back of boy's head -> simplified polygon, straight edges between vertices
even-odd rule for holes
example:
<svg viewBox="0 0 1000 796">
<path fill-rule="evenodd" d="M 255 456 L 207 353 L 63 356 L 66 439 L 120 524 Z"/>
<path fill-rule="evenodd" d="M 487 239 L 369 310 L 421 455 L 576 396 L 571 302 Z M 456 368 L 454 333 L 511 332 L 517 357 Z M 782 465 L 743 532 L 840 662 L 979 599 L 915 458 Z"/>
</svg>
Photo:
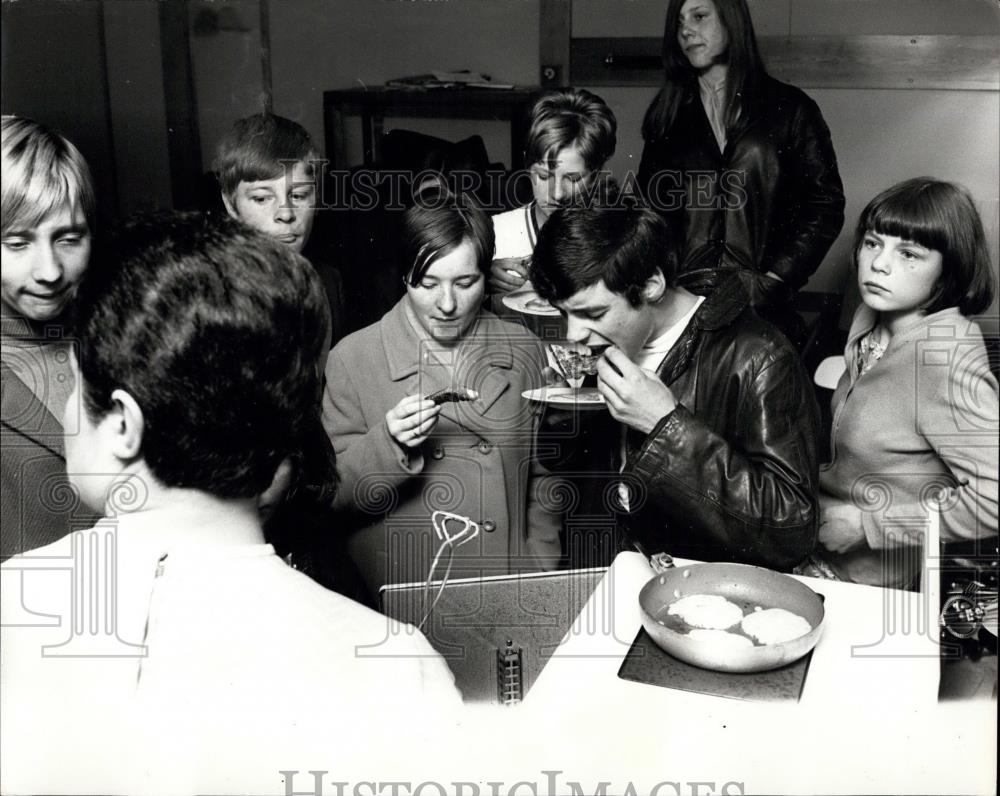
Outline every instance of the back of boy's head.
<svg viewBox="0 0 1000 796">
<path fill-rule="evenodd" d="M 89 167 L 78 149 L 64 137 L 32 120 L 5 114 L 0 121 L 2 160 L 0 171 L 2 175 L 2 229 L 4 234 L 11 230 L 22 230 L 35 228 L 51 213 L 65 206 L 83 211 L 89 230 L 94 230 L 96 199 Z"/>
<path fill-rule="evenodd" d="M 551 164 L 561 150 L 575 145 L 590 171 L 600 170 L 615 152 L 617 123 L 614 115 L 603 99 L 585 89 L 568 89 L 544 94 L 534 103 L 529 116 L 529 127 L 525 147 L 525 161 L 529 166 L 536 163 Z"/>
<path fill-rule="evenodd" d="M 258 114 L 238 120 L 218 144 L 214 166 L 223 195 L 232 197 L 241 182 L 252 182 L 275 179 L 282 176 L 298 162 L 305 162 L 310 176 L 314 175 L 314 161 L 319 160 L 319 155 L 311 138 L 303 127 L 290 119 L 272 114 Z"/>
<path fill-rule="evenodd" d="M 79 364 L 85 412 L 96 421 L 112 408 L 111 393 L 121 387 L 136 400 L 143 413 L 142 455 L 152 474 L 165 486 L 198 489 L 224 498 L 253 497 L 269 486 L 279 462 L 296 451 L 319 406 L 321 385 L 320 351 L 331 318 L 321 281 L 307 262 L 288 248 L 227 217 L 209 218 L 196 214 L 162 213 L 135 218 L 101 244 L 102 269 L 82 285 L 78 303 Z"/>
<path fill-rule="evenodd" d="M 925 309 L 929 313 L 956 306 L 964 315 L 970 316 L 984 311 L 991 305 L 995 289 L 992 266 L 981 219 L 971 195 L 960 185 L 928 177 L 916 177 L 896 184 L 876 196 L 861 213 L 855 232 L 854 250 L 856 255 L 868 231 L 912 241 L 942 254 L 942 273 L 934 294 Z"/>
<path fill-rule="evenodd" d="M 601 281 L 613 292 L 623 295 L 634 308 L 642 303 L 642 290 L 648 280 L 658 271 L 662 273 L 668 286 L 673 287 L 676 281 L 676 260 L 669 230 L 661 217 L 651 209 L 622 202 L 604 206 L 575 206 L 557 210 L 540 230 L 530 269 L 530 278 L 537 292 L 548 301 L 563 301 Z"/>
</svg>

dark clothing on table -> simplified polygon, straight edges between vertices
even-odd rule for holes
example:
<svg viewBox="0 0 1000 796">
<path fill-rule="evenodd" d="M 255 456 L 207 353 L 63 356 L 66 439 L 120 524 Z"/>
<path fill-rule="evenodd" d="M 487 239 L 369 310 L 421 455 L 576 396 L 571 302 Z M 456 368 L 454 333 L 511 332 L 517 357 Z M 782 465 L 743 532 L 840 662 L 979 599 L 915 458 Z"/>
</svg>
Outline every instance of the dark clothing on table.
<svg viewBox="0 0 1000 796">
<path fill-rule="evenodd" d="M 844 195 L 830 133 L 817 104 L 799 89 L 765 76 L 755 97 L 747 102 L 734 129 L 730 130 L 725 148 L 721 152 L 696 89 L 681 103 L 671 128 L 661 137 L 646 142 L 638 174 L 639 187 L 647 201 L 669 222 L 679 244 L 678 256 L 681 273 L 733 268 L 748 272 L 743 277 L 753 305 L 766 317 L 770 308 L 784 307 L 817 269 L 844 224 Z M 764 276 L 768 271 L 778 274 L 784 283 Z"/>
<path fill-rule="evenodd" d="M 628 430 L 626 463 L 619 476 L 621 426 L 607 414 L 578 415 L 580 436 L 561 445 L 578 447 L 559 468 L 602 474 L 604 488 L 590 489 L 581 499 L 590 505 L 576 515 L 589 518 L 584 534 L 574 536 L 574 517 L 566 523 L 571 565 L 608 563 L 618 548 L 632 541 L 649 554 L 662 551 L 676 556 L 713 561 L 737 561 L 788 570 L 813 548 L 816 539 L 818 466 L 816 444 L 819 431 L 818 409 L 806 374 L 791 344 L 753 313 L 738 279 L 727 279 L 708 296 L 657 371 L 679 403 L 647 436 Z M 631 512 L 626 511 L 616 496 L 619 480 L 629 485 Z M 616 527 L 623 537 L 613 539 Z"/>
</svg>

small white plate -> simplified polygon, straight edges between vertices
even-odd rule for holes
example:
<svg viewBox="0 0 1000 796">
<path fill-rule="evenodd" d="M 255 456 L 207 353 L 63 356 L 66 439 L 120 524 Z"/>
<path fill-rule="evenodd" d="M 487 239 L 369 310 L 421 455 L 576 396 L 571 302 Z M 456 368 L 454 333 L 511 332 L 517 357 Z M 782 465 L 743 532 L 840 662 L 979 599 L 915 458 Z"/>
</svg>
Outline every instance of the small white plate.
<svg viewBox="0 0 1000 796">
<path fill-rule="evenodd" d="M 588 388 L 576 389 L 569 387 L 542 387 L 536 389 L 524 391 L 521 396 L 532 401 L 581 410 L 588 410 L 603 409 L 606 401 L 596 388 Z"/>
<path fill-rule="evenodd" d="M 520 290 L 503 295 L 502 303 L 509 308 L 525 314 L 544 316 L 559 316 L 559 311 L 543 299 L 533 290 Z"/>
</svg>

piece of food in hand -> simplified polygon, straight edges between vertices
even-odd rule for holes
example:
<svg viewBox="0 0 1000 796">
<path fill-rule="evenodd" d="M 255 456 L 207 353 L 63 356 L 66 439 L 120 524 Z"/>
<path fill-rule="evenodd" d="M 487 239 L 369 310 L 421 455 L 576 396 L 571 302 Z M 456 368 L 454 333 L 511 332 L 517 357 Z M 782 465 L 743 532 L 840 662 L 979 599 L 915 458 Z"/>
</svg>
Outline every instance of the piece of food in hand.
<svg viewBox="0 0 1000 796">
<path fill-rule="evenodd" d="M 725 630 L 739 623 L 743 618 L 743 613 L 741 608 L 720 595 L 706 594 L 693 594 L 675 601 L 669 606 L 668 613 L 677 616 L 688 625 L 695 628 Z"/>
<path fill-rule="evenodd" d="M 586 353 L 556 344 L 551 344 L 550 347 L 559 366 L 567 380 L 582 380 L 585 375 L 594 375 L 597 371 L 597 364 L 600 354 Z"/>
<path fill-rule="evenodd" d="M 813 628 L 808 621 L 801 616 L 787 610 L 779 608 L 771 608 L 748 614 L 741 622 L 741 627 L 744 632 L 762 644 L 777 644 L 793 640 L 810 632 Z"/>
<path fill-rule="evenodd" d="M 475 401 L 479 396 L 478 392 L 474 390 L 466 388 L 440 390 L 425 397 L 430 400 L 432 400 L 437 406 L 448 402 Z"/>
<path fill-rule="evenodd" d="M 547 301 L 540 298 L 532 298 L 525 302 L 525 307 L 529 309 L 544 310 L 552 310 L 552 305 Z"/>
<path fill-rule="evenodd" d="M 744 636 L 724 630 L 695 628 L 689 631 L 686 635 L 702 645 L 714 647 L 724 652 L 736 651 L 754 647 L 752 641 Z"/>
</svg>

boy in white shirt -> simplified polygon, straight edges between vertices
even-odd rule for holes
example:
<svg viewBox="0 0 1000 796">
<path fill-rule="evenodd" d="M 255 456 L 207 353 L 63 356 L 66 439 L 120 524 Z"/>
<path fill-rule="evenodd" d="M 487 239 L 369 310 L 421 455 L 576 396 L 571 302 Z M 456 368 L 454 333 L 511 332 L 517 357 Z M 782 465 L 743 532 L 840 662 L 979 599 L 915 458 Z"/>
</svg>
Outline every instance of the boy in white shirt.
<svg viewBox="0 0 1000 796">
<path fill-rule="evenodd" d="M 496 245 L 490 279 L 493 295 L 498 296 L 526 287 L 528 263 L 537 240 L 538 232 L 554 210 L 570 204 L 591 188 L 598 174 L 615 151 L 617 122 L 612 112 L 603 99 L 585 89 L 569 89 L 545 94 L 536 101 L 529 114 L 529 128 L 525 143 L 525 156 L 534 199 L 529 205 L 493 216 Z"/>
<path fill-rule="evenodd" d="M 264 540 L 257 502 L 279 466 L 313 427 L 321 390 L 320 354 L 330 317 L 318 276 L 296 252 L 226 218 L 211 220 L 192 214 L 167 214 L 133 222 L 98 256 L 102 267 L 84 285 L 78 298 L 76 380 L 65 413 L 67 472 L 84 502 L 106 515 L 98 525 L 3 565 L 3 632 L 2 651 L 4 786 L 12 792 L 103 792 L 240 790 L 225 778 L 238 772 L 273 779 L 296 748 L 321 748 L 336 762 L 357 759 L 377 726 L 455 707 L 460 702 L 452 675 L 421 634 L 335 594 L 287 566 Z"/>
</svg>

